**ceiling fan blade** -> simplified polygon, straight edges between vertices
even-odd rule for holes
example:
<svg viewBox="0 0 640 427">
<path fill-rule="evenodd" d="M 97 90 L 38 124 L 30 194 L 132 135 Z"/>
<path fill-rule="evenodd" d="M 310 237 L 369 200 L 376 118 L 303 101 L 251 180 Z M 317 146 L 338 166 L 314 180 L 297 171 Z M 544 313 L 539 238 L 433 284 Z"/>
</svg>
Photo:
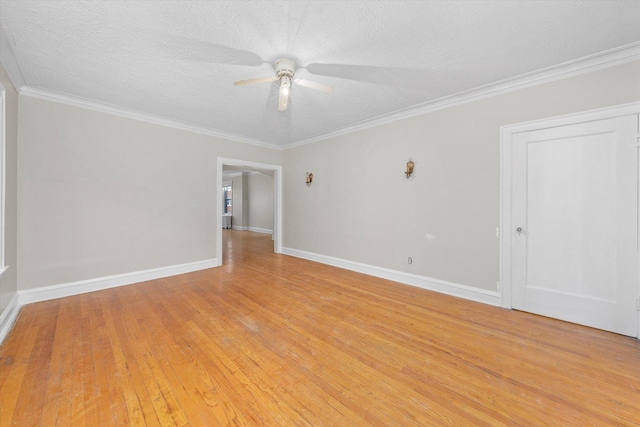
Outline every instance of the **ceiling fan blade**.
<svg viewBox="0 0 640 427">
<path fill-rule="evenodd" d="M 159 38 L 160 42 L 158 45 L 162 50 L 164 55 L 181 60 L 193 61 L 217 64 L 252 66 L 256 67 L 266 63 L 261 57 L 252 52 L 227 46 L 219 45 L 210 41 L 181 36 L 177 34 L 162 33 Z"/>
<path fill-rule="evenodd" d="M 277 77 L 266 77 L 264 78 L 259 78 L 243 80 L 236 81 L 235 80 L 234 85 L 239 86 L 253 84 L 268 82 L 271 82 L 277 80 Z"/>
<path fill-rule="evenodd" d="M 331 86 L 322 84 L 307 80 L 303 79 L 294 79 L 294 82 L 299 85 L 305 87 L 313 89 L 327 93 L 332 93 L 335 89 Z"/>
<path fill-rule="evenodd" d="M 448 78 L 452 78 L 452 70 L 427 69 L 373 66 L 367 66 L 347 64 L 332 64 L 314 63 L 306 66 L 307 70 L 310 74 L 334 77 L 388 86 L 404 87 L 409 86 L 417 88 L 423 87 L 426 80 L 430 80 Z"/>
</svg>

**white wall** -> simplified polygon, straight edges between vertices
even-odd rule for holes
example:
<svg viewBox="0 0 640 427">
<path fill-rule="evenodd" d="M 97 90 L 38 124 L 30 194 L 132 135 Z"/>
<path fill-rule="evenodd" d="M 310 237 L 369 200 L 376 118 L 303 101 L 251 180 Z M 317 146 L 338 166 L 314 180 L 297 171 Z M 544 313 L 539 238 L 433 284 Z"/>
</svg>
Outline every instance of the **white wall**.
<svg viewBox="0 0 640 427">
<path fill-rule="evenodd" d="M 242 201 L 241 199 L 242 211 L 241 213 L 242 217 L 242 221 L 240 226 L 242 230 L 248 229 L 249 225 L 249 219 L 250 221 L 249 214 L 250 210 L 249 209 L 249 198 L 248 177 L 248 173 L 243 171 L 242 175 L 242 179 L 241 183 L 242 187 Z"/>
<path fill-rule="evenodd" d="M 232 182 L 233 188 L 233 228 L 237 230 L 250 230 L 264 232 L 273 232 L 273 177 L 264 173 L 256 172 L 242 172 L 241 174 L 233 175 L 227 179 Z"/>
<path fill-rule="evenodd" d="M 274 177 L 263 173 L 256 173 L 247 175 L 248 188 L 249 228 L 251 230 L 265 232 L 273 232 L 274 216 Z"/>
<path fill-rule="evenodd" d="M 18 290 L 23 290 L 209 259 L 217 257 L 215 215 L 219 207 L 215 168 L 217 156 L 284 165 L 284 247 L 296 249 L 494 291 L 498 277 L 498 241 L 494 230 L 498 226 L 499 174 L 499 128 L 503 125 L 640 100 L 640 61 L 468 103 L 281 152 L 20 95 L 19 99 L 17 197 L 9 182 L 15 173 L 16 137 L 8 137 L 7 264 L 12 264 L 11 245 L 16 246 L 15 223 L 19 217 L 17 230 Z M 0 281 L 1 305 L 15 292 L 10 269 Z M 403 177 L 404 165 L 410 156 L 416 163 L 415 175 L 408 181 Z M 250 212 L 251 226 L 271 229 L 273 219 L 263 221 Z M 314 173 L 314 183 L 308 188 L 303 181 L 307 171 Z"/>
<path fill-rule="evenodd" d="M 0 82 L 5 90 L 5 121 L 5 163 L 5 265 L 10 266 L 0 278 L 0 315 L 5 310 L 17 291 L 17 173 L 18 121 L 18 95 L 4 68 L 0 64 Z"/>
<path fill-rule="evenodd" d="M 221 202 L 217 198 L 216 163 L 218 156 L 280 164 L 281 151 L 231 141 L 20 95 L 18 194 L 18 258 L 20 262 L 18 289 L 23 290 L 216 258 L 216 214 Z"/>
<path fill-rule="evenodd" d="M 390 269 L 486 290 L 497 290 L 499 267 L 499 242 L 495 232 L 499 222 L 499 160 L 500 126 L 640 100 L 640 62 L 634 62 L 464 104 L 287 150 L 283 154 L 284 193 L 283 247 Z M 403 174 L 408 157 L 415 161 L 415 173 L 408 181 Z M 314 183 L 308 188 L 304 181 L 306 171 L 314 173 Z M 408 256 L 414 260 L 410 266 L 407 261 Z"/>
<path fill-rule="evenodd" d="M 228 179 L 232 182 L 232 195 L 233 199 L 232 204 L 232 227 L 243 229 L 245 226 L 246 217 L 243 213 L 246 209 L 244 201 L 246 196 L 243 190 L 245 185 L 243 182 L 243 175 L 239 174 Z"/>
</svg>

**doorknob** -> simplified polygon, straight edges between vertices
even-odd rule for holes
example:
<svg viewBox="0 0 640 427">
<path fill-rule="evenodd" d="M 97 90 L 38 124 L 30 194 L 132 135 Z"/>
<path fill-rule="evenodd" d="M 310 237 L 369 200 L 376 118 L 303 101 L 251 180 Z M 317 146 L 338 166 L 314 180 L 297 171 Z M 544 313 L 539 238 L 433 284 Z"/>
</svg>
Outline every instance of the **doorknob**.
<svg viewBox="0 0 640 427">
<path fill-rule="evenodd" d="M 523 228 L 521 227 L 517 227 L 516 230 L 517 233 L 520 234 L 523 232 Z"/>
</svg>

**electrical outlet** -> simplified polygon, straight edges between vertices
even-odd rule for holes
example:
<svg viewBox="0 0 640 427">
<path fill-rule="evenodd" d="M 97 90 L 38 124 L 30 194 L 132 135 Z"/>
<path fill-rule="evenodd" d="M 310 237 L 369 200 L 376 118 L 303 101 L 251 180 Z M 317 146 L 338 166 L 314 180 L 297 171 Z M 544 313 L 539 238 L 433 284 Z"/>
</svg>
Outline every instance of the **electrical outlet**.
<svg viewBox="0 0 640 427">
<path fill-rule="evenodd" d="M 410 256 L 408 259 L 408 264 L 411 265 L 412 263 L 412 259 Z"/>
</svg>

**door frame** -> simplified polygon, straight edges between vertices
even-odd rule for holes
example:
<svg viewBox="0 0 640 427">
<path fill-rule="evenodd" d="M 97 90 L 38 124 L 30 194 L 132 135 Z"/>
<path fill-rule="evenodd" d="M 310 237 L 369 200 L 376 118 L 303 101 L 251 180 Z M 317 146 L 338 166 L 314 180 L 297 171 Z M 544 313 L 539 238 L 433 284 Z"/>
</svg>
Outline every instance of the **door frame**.
<svg viewBox="0 0 640 427">
<path fill-rule="evenodd" d="M 255 162 L 238 159 L 234 159 L 221 157 L 217 157 L 217 177 L 216 181 L 217 187 L 217 200 L 216 204 L 217 208 L 216 254 L 217 266 L 221 266 L 223 261 L 222 246 L 222 210 L 220 206 L 222 198 L 223 166 L 238 166 L 270 171 L 274 171 L 274 187 L 273 191 L 274 203 L 274 228 L 273 233 L 274 249 L 274 253 L 282 253 L 282 166 Z"/>
<path fill-rule="evenodd" d="M 640 114 L 640 101 L 626 104 L 533 121 L 502 126 L 500 142 L 500 223 L 500 277 L 499 288 L 501 300 L 501 306 L 508 309 L 512 309 L 512 246 L 513 230 L 512 215 L 513 187 L 512 178 L 513 170 L 512 147 L 514 135 L 519 133 L 581 123 L 630 115 Z M 640 296 L 640 276 L 638 282 L 638 292 L 636 297 Z M 640 311 L 638 311 L 638 329 L 640 332 Z M 639 217 L 638 230 L 640 230 L 640 214 Z M 640 139 L 640 128 L 637 133 Z"/>
</svg>

